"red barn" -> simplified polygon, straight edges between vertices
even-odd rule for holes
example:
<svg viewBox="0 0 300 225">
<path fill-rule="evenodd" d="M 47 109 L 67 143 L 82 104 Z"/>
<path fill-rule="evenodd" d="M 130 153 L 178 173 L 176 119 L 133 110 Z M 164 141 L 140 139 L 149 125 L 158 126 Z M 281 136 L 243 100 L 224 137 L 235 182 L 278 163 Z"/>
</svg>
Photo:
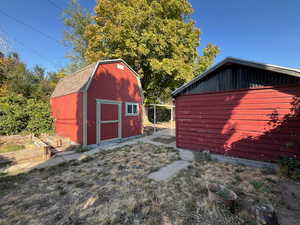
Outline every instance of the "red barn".
<svg viewBox="0 0 300 225">
<path fill-rule="evenodd" d="M 55 120 L 55 130 L 58 135 L 70 138 L 74 142 L 84 145 L 100 144 L 106 141 L 119 140 L 126 138 L 137 136 L 142 134 L 143 130 L 142 112 L 143 94 L 139 78 L 135 71 L 122 59 L 106 60 L 91 64 L 73 74 L 61 79 L 57 85 L 51 97 L 52 114 Z"/>
<path fill-rule="evenodd" d="M 299 111 L 300 89 L 300 70 L 238 59 L 234 58 L 227 58 L 176 90 L 172 94 L 175 99 L 176 107 L 176 142 L 178 147 L 195 150 L 208 150 L 215 153 L 258 160 L 275 160 L 282 156 L 296 157 L 300 159 L 300 120 Z"/>
</svg>

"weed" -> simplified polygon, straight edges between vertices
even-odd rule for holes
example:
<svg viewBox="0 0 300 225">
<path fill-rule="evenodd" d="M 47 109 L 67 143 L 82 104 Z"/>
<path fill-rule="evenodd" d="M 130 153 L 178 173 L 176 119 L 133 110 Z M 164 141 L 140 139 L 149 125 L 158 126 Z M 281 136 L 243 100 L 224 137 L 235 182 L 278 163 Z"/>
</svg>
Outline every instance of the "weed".
<svg viewBox="0 0 300 225">
<path fill-rule="evenodd" d="M 78 160 L 80 160 L 80 162 L 86 163 L 94 159 L 93 157 L 89 156 L 85 155 L 87 156 L 84 156 Z"/>
<path fill-rule="evenodd" d="M 161 168 L 159 167 L 152 167 L 149 172 L 152 173 L 157 171 Z"/>
<path fill-rule="evenodd" d="M 235 175 L 234 178 L 238 184 L 239 183 L 242 181 L 242 180 L 240 176 L 239 175 Z"/>
<path fill-rule="evenodd" d="M 0 189 L 1 191 L 11 189 L 15 187 L 23 180 L 24 176 L 23 174 L 19 174 L 15 175 L 8 175 L 0 176 Z"/>
<path fill-rule="evenodd" d="M 295 180 L 300 180 L 300 160 L 295 158 L 286 157 L 282 157 L 278 160 L 278 164 L 280 165 L 279 171 L 280 175 L 286 176 Z"/>
<path fill-rule="evenodd" d="M 250 181 L 250 185 L 251 183 L 255 189 L 258 190 L 262 188 L 264 184 L 262 181 L 252 180 L 254 181 Z"/>
<path fill-rule="evenodd" d="M 118 170 L 122 170 L 126 168 L 125 166 L 121 165 L 119 165 L 118 168 Z"/>
<path fill-rule="evenodd" d="M 240 167 L 239 167 L 234 170 L 236 173 L 240 173 L 245 171 L 245 169 Z"/>
<path fill-rule="evenodd" d="M 0 145 L 0 153 L 5 153 L 17 151 L 24 149 L 25 147 L 24 145 L 20 145 L 11 143 L 8 143 Z"/>
<path fill-rule="evenodd" d="M 252 220 L 248 220 L 246 221 L 245 221 L 244 225 L 256 225 L 257 224 L 256 221 Z"/>
<path fill-rule="evenodd" d="M 277 181 L 269 177 L 266 177 L 266 180 L 271 183 L 276 184 L 277 182 Z"/>
<path fill-rule="evenodd" d="M 77 153 L 81 153 L 85 152 L 89 150 L 88 148 L 81 145 L 78 146 L 73 150 Z"/>
<path fill-rule="evenodd" d="M 271 187 L 267 185 L 263 185 L 260 190 L 263 192 L 267 193 L 271 193 L 272 192 L 272 188 Z"/>
<path fill-rule="evenodd" d="M 276 174 L 276 171 L 272 168 L 264 168 L 260 171 L 264 174 L 267 175 L 272 175 Z"/>
<path fill-rule="evenodd" d="M 76 189 L 77 188 L 80 188 L 84 186 L 86 184 L 83 182 L 79 182 L 75 184 Z"/>
<path fill-rule="evenodd" d="M 59 193 L 59 195 L 63 196 L 63 195 L 67 194 L 67 191 L 63 190 L 60 190 Z"/>
<path fill-rule="evenodd" d="M 187 169 L 193 169 L 194 168 L 193 165 L 188 165 Z"/>
</svg>

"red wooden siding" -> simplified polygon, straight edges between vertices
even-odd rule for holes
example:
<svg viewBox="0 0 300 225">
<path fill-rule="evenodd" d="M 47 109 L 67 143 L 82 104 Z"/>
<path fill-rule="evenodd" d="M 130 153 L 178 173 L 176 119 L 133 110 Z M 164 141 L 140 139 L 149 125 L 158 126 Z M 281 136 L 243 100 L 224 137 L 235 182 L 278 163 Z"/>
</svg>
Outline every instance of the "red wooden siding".
<svg viewBox="0 0 300 225">
<path fill-rule="evenodd" d="M 61 136 L 68 137 L 73 141 L 77 143 L 82 143 L 82 125 L 83 117 L 82 113 L 83 109 L 82 100 L 82 93 L 75 93 L 67 95 L 61 97 L 51 98 L 51 103 L 53 112 L 52 113 L 55 120 L 54 124 L 56 133 Z"/>
<path fill-rule="evenodd" d="M 122 109 L 122 129 L 123 127 L 122 136 L 124 138 L 134 136 L 136 136 L 142 134 L 143 125 L 142 122 L 143 111 L 142 104 L 139 104 L 139 116 L 126 116 L 125 114 L 126 106 L 123 102 Z"/>
<path fill-rule="evenodd" d="M 208 93 L 180 96 L 176 98 L 176 124 L 177 146 L 183 148 L 198 150 L 209 150 L 213 152 L 227 155 L 259 160 L 275 160 L 280 156 L 295 156 L 300 158 L 300 152 L 297 148 L 287 147 L 287 144 L 300 139 L 300 117 L 298 111 L 298 99 L 300 99 L 300 90 L 299 86 L 269 87 L 243 90 Z"/>
<path fill-rule="evenodd" d="M 88 103 L 87 101 L 88 109 L 87 108 L 88 117 L 88 137 L 87 144 L 96 144 L 96 99 L 101 99 L 118 101 L 122 101 L 122 138 L 126 137 L 138 135 L 142 133 L 142 110 L 140 110 L 140 116 L 125 116 L 125 102 L 136 102 L 140 104 L 140 109 L 142 109 L 142 93 L 140 91 L 138 81 L 136 77 L 133 73 L 125 64 L 121 63 L 113 63 L 109 64 L 104 64 L 100 65 L 97 70 L 87 94 Z M 121 64 L 124 66 L 124 70 L 117 68 L 117 64 Z M 114 133 L 113 129 L 111 133 Z"/>
</svg>

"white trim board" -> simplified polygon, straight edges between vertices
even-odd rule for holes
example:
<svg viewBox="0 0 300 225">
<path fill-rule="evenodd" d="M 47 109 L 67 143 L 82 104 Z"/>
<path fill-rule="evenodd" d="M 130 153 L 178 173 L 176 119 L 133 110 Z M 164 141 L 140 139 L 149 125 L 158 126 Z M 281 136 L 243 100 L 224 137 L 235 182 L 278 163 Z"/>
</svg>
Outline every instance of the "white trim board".
<svg viewBox="0 0 300 225">
<path fill-rule="evenodd" d="M 86 146 L 87 144 L 87 91 L 84 91 L 83 94 L 83 146 Z"/>
</svg>

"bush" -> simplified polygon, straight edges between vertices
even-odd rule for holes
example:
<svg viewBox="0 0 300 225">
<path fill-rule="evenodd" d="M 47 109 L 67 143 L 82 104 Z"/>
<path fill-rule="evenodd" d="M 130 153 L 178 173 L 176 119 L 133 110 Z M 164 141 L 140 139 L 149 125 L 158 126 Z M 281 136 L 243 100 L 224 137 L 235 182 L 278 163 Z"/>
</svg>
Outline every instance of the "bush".
<svg viewBox="0 0 300 225">
<path fill-rule="evenodd" d="M 36 134 L 47 133 L 51 131 L 52 131 L 53 118 L 51 116 L 51 111 L 50 104 L 32 99 L 31 99 L 27 101 L 27 109 L 30 119 L 29 117 L 28 123 L 26 129 L 28 131 L 31 133 Z"/>
<path fill-rule="evenodd" d="M 23 97 L 18 95 L 12 95 L 8 96 L 2 97 L 0 99 L 0 134 L 5 135 L 17 134 L 25 129 L 26 129 L 29 118 L 29 116 L 26 109 L 26 105 L 27 103 L 26 98 Z"/>
<path fill-rule="evenodd" d="M 50 108 L 50 104 L 48 102 L 44 102 L 40 100 L 28 99 L 20 95 L 13 94 L 5 97 L 0 97 L 0 135 L 10 135 L 15 134 L 26 131 L 34 134 L 38 134 L 50 132 L 52 129 L 52 124 L 53 120 L 51 116 Z"/>
<path fill-rule="evenodd" d="M 297 158 L 285 157 L 281 157 L 278 161 L 278 162 L 280 166 L 280 171 L 281 175 L 283 175 L 293 179 L 296 180 L 300 181 L 300 160 L 296 159 Z"/>
<path fill-rule="evenodd" d="M 160 106 L 157 106 L 156 109 L 156 122 L 166 122 L 170 121 L 171 117 L 171 110 L 169 108 Z M 153 123 L 154 121 L 154 108 L 149 106 L 147 107 L 149 107 L 148 111 L 148 115 L 149 121 Z"/>
</svg>

